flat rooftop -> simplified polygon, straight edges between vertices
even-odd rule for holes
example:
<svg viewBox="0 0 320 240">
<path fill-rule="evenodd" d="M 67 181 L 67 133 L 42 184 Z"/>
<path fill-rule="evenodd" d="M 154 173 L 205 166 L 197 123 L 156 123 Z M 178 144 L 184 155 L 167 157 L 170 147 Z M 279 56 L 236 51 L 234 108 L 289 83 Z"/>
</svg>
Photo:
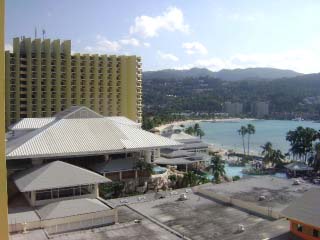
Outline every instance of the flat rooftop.
<svg viewBox="0 0 320 240">
<path fill-rule="evenodd" d="M 136 210 L 155 219 L 182 234 L 192 239 L 204 240 L 205 239 L 217 239 L 222 240 L 241 239 L 246 240 L 272 238 L 287 234 L 289 229 L 289 223 L 284 219 L 276 221 L 271 221 L 216 202 L 192 193 L 187 193 L 188 200 L 184 201 L 177 201 L 177 198 L 166 198 L 148 202 L 131 204 L 130 206 Z M 237 233 L 239 224 L 244 225 L 245 231 L 241 233 Z"/>
<path fill-rule="evenodd" d="M 141 216 L 136 213 L 128 208 L 124 206 L 119 208 L 119 224 L 103 227 L 86 230 L 79 231 L 56 235 L 50 235 L 51 239 L 58 240 L 86 240 L 90 239 L 101 240 L 123 240 L 127 239 L 134 240 L 176 240 L 181 239 L 173 234 L 169 232 L 147 219 L 142 219 L 141 223 L 134 223 L 133 220 L 137 219 L 141 219 Z M 29 239 L 36 240 L 46 240 L 47 238 L 42 230 L 38 230 L 32 231 L 26 234 L 17 234 L 11 235 L 11 240 L 25 240 Z"/>
<path fill-rule="evenodd" d="M 295 179 L 288 179 L 280 178 L 272 176 L 251 176 L 240 180 L 235 182 L 219 184 L 213 184 L 211 183 L 203 185 L 201 188 L 226 196 L 252 203 L 265 207 L 271 207 L 278 211 L 282 210 L 288 206 L 292 201 L 302 196 L 305 192 L 311 188 L 320 187 L 314 184 L 302 181 L 300 185 L 293 185 Z M 265 196 L 266 199 L 262 201 L 258 201 L 260 196 Z"/>
</svg>

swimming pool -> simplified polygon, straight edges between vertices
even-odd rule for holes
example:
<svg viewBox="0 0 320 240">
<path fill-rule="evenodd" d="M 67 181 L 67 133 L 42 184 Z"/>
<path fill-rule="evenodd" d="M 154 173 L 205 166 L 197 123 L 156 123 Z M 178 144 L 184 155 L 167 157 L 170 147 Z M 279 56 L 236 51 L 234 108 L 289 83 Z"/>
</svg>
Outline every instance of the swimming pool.
<svg viewBox="0 0 320 240">
<path fill-rule="evenodd" d="M 227 164 L 225 164 L 225 168 L 226 176 L 227 176 L 231 178 L 235 176 L 243 177 L 244 176 L 249 176 L 247 175 L 242 173 L 242 170 L 246 168 L 245 167 L 231 166 L 230 166 Z M 272 175 L 278 178 L 287 178 L 287 175 L 285 173 L 281 173 L 279 172 Z M 212 174 L 211 173 L 207 173 L 207 175 L 206 175 L 209 180 L 212 180 L 213 178 Z"/>
<path fill-rule="evenodd" d="M 153 169 L 153 173 L 156 174 L 162 174 L 166 172 L 168 170 L 166 168 L 158 166 L 154 166 Z"/>
</svg>

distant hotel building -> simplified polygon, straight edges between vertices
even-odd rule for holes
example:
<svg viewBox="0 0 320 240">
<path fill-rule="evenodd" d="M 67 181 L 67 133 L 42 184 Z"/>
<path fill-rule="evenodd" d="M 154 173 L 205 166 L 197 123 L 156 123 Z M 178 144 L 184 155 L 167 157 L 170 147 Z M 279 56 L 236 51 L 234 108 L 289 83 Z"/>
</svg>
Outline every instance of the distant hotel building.
<svg viewBox="0 0 320 240">
<path fill-rule="evenodd" d="M 225 112 L 229 114 L 231 116 L 237 116 L 242 114 L 243 112 L 243 104 L 241 103 L 236 102 L 234 103 L 229 102 L 225 102 L 224 109 L 225 107 Z"/>
<path fill-rule="evenodd" d="M 268 116 L 269 114 L 269 104 L 268 102 L 258 101 L 253 104 L 253 110 L 254 116 L 258 118 L 262 118 Z"/>
<path fill-rule="evenodd" d="M 53 41 L 27 38 L 13 38 L 13 53 L 8 51 L 5 53 L 6 77 L 6 125 L 7 127 L 23 118 L 40 117 L 50 117 L 57 113 L 74 105 L 82 105 L 88 107 L 105 116 L 124 116 L 136 122 L 141 122 L 142 106 L 142 92 L 141 87 L 142 81 L 141 58 L 136 56 L 124 56 L 89 54 L 71 54 L 71 41 L 67 40 L 62 42 L 58 39 Z"/>
</svg>

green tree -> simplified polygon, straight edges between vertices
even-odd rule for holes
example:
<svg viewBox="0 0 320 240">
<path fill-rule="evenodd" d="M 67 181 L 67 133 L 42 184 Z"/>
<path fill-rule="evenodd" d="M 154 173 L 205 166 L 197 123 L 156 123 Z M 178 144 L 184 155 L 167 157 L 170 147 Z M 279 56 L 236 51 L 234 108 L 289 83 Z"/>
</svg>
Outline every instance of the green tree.
<svg viewBox="0 0 320 240">
<path fill-rule="evenodd" d="M 200 137 L 201 140 L 202 138 L 205 134 L 203 130 L 200 128 L 198 129 L 197 130 L 196 135 Z"/>
<path fill-rule="evenodd" d="M 315 155 L 313 159 L 312 165 L 316 171 L 320 170 L 320 142 L 316 143 L 314 148 L 315 150 Z"/>
<path fill-rule="evenodd" d="M 276 166 L 282 164 L 285 157 L 282 153 L 281 150 L 277 149 L 279 150 L 274 150 L 273 152 L 271 161 L 273 166 Z"/>
<path fill-rule="evenodd" d="M 250 155 L 250 136 L 254 134 L 255 134 L 256 130 L 255 131 L 255 126 L 251 124 L 248 124 L 247 127 L 248 141 L 248 145 L 247 143 L 248 149 L 247 154 Z"/>
<path fill-rule="evenodd" d="M 247 133 L 247 128 L 245 126 L 241 126 L 241 127 L 238 131 L 238 133 L 242 138 L 243 147 L 244 155 L 246 155 L 245 144 L 245 139 L 244 141 L 245 136 Z"/>
<path fill-rule="evenodd" d="M 186 172 L 188 173 L 184 173 L 183 180 L 185 186 L 195 186 L 197 183 L 197 177 L 195 173 L 191 171 Z"/>
<path fill-rule="evenodd" d="M 190 126 L 185 130 L 185 133 L 190 134 L 188 135 L 193 135 L 194 133 L 194 128 Z"/>
<path fill-rule="evenodd" d="M 212 175 L 213 173 L 215 183 L 220 183 L 221 181 L 221 177 L 225 176 L 225 166 L 220 155 L 214 154 L 211 159 L 211 164 L 210 168 L 212 169 Z"/>
<path fill-rule="evenodd" d="M 307 159 L 308 155 L 313 153 L 313 141 L 314 141 L 318 138 L 318 134 L 316 130 L 313 129 L 308 127 L 304 128 L 301 126 L 297 127 L 296 130 L 290 131 L 289 131 L 286 136 L 286 140 L 289 141 L 291 146 L 289 151 L 294 155 L 292 156 L 297 156 L 301 159 L 302 157 L 307 164 Z"/>
<path fill-rule="evenodd" d="M 261 146 L 262 150 L 263 148 L 262 155 L 264 155 L 263 161 L 265 164 L 270 163 L 271 163 L 272 166 L 275 166 L 282 163 L 285 157 L 280 150 L 274 150 L 271 142 L 267 142 L 265 145 Z"/>
<path fill-rule="evenodd" d="M 139 160 L 138 162 L 137 160 L 136 166 L 135 168 L 140 172 L 139 175 L 139 184 L 142 184 L 142 181 L 143 177 L 142 172 L 146 172 L 149 176 L 150 175 L 153 173 L 153 166 L 152 164 L 147 162 L 143 160 Z"/>
</svg>

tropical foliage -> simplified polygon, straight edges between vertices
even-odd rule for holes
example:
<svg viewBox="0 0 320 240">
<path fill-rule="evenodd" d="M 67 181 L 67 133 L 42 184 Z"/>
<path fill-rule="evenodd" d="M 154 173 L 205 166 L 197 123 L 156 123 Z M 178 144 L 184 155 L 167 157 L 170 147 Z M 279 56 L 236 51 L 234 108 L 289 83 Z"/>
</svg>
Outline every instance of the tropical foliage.
<svg viewBox="0 0 320 240">
<path fill-rule="evenodd" d="M 115 182 L 114 182 L 102 184 L 99 185 L 99 192 L 100 196 L 101 196 L 106 199 L 108 198 L 115 197 L 113 198 L 120 197 L 124 189 L 125 184 L 122 182 L 117 181 Z"/>
<path fill-rule="evenodd" d="M 286 140 L 290 142 L 290 152 L 293 156 L 294 157 L 298 157 L 299 159 L 303 159 L 307 164 L 308 157 L 311 157 L 313 153 L 313 142 L 317 140 L 319 137 L 319 133 L 314 129 L 308 127 L 304 128 L 300 126 L 293 130 L 288 132 L 286 136 Z"/>
<path fill-rule="evenodd" d="M 143 160 L 139 160 L 139 162 L 138 160 L 135 167 L 140 173 L 145 172 L 149 175 L 151 175 L 153 172 L 153 166 L 152 164 L 147 162 Z M 142 184 L 142 178 L 143 180 L 142 174 L 139 174 L 139 184 Z"/>
<path fill-rule="evenodd" d="M 241 128 L 237 131 L 239 135 L 240 135 L 242 139 L 242 142 L 244 154 L 245 156 L 246 154 L 245 137 L 247 134 L 247 154 L 249 157 L 250 153 L 250 136 L 254 134 L 255 134 L 256 130 L 255 131 L 255 126 L 251 124 L 246 125 L 248 126 L 241 126 Z"/>
<path fill-rule="evenodd" d="M 283 161 L 285 157 L 280 150 L 274 150 L 271 142 L 268 142 L 264 144 L 266 145 L 261 146 L 262 149 L 263 161 L 265 165 L 270 164 L 271 164 L 272 168 L 274 166 L 280 165 Z"/>
<path fill-rule="evenodd" d="M 225 176 L 226 172 L 225 171 L 225 166 L 223 161 L 222 160 L 221 156 L 217 154 L 214 154 L 211 159 L 211 163 L 210 167 L 212 171 L 212 175 L 213 173 L 215 183 L 220 183 L 221 181 L 221 177 Z"/>
<path fill-rule="evenodd" d="M 203 131 L 198 123 L 197 123 L 193 126 L 189 126 L 189 127 L 185 129 L 185 133 L 189 134 L 190 135 L 199 136 L 200 138 L 200 139 L 205 135 L 204 131 Z"/>
</svg>

